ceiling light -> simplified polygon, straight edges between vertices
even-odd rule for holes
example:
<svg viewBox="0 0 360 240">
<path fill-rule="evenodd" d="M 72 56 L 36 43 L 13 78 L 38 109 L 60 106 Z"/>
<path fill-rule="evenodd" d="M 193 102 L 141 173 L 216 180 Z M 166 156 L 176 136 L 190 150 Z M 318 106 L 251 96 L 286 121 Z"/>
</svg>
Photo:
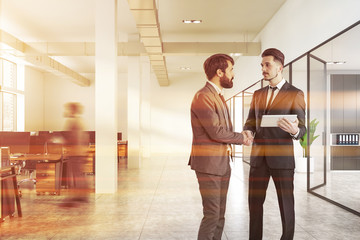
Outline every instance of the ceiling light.
<svg viewBox="0 0 360 240">
<path fill-rule="evenodd" d="M 230 53 L 230 56 L 235 57 L 242 56 L 242 53 Z"/>
<path fill-rule="evenodd" d="M 337 65 L 341 64 L 345 64 L 347 62 L 345 61 L 330 61 L 332 62 L 327 62 L 327 64 L 337 64 Z"/>
<path fill-rule="evenodd" d="M 191 70 L 191 67 L 180 67 L 180 69 L 184 71 L 189 70 Z"/>
<path fill-rule="evenodd" d="M 193 24 L 191 23 L 196 24 L 202 23 L 202 20 L 183 20 L 182 22 L 186 24 Z"/>
</svg>

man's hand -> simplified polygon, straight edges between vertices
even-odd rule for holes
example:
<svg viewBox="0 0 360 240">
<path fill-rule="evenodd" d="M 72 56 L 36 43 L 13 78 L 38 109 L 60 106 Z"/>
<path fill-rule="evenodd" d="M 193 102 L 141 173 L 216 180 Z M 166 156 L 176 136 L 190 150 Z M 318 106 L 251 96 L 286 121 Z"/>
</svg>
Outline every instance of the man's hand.
<svg viewBox="0 0 360 240">
<path fill-rule="evenodd" d="M 246 130 L 240 133 L 244 134 L 242 135 L 244 136 L 244 140 L 243 144 L 247 146 L 250 146 L 252 143 L 254 138 L 252 132 L 248 130 Z"/>
<path fill-rule="evenodd" d="M 296 117 L 295 121 L 291 121 L 285 118 L 281 118 L 277 123 L 280 128 L 286 132 L 291 133 L 289 134 L 295 135 L 299 130 L 298 126 L 299 122 L 299 121 Z"/>
</svg>

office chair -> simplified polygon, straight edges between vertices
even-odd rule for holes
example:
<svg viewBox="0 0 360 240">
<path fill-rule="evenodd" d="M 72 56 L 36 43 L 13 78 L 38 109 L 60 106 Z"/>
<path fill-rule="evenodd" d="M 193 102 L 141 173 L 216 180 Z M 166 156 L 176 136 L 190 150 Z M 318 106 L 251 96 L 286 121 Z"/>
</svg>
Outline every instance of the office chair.
<svg viewBox="0 0 360 240">
<path fill-rule="evenodd" d="M 18 190 L 20 198 L 22 195 L 20 188 L 20 185 L 25 182 L 33 182 L 34 186 L 36 183 L 36 179 L 33 175 L 35 170 L 36 170 L 36 162 L 34 161 L 23 161 L 22 173 L 23 172 L 29 175 L 29 177 L 18 181 Z"/>
<path fill-rule="evenodd" d="M 18 182 L 18 187 L 19 195 L 21 198 L 22 194 L 20 188 L 20 184 L 27 182 L 33 182 L 34 185 L 36 185 L 36 176 L 34 175 L 36 170 L 36 161 L 23 161 L 22 163 L 21 170 L 20 172 L 26 174 L 24 175 L 28 175 L 28 178 L 23 179 L 19 181 Z M 43 154 L 45 150 L 44 149 L 44 145 L 46 140 L 44 136 L 32 135 L 31 134 L 30 139 L 29 154 Z"/>
</svg>

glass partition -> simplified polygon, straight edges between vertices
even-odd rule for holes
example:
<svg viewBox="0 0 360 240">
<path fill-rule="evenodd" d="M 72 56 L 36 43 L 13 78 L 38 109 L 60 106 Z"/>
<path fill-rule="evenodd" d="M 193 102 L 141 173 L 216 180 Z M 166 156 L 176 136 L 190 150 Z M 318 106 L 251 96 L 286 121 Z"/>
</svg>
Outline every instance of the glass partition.
<svg viewBox="0 0 360 240">
<path fill-rule="evenodd" d="M 299 183 L 306 183 L 308 192 L 359 216 L 360 216 L 360 184 L 358 180 L 360 176 L 360 62 L 357 57 L 360 50 L 358 42 L 360 38 L 360 20 L 354 24 L 328 40 L 286 65 L 283 72 L 284 78 L 296 87 L 303 90 L 306 104 L 306 124 L 307 128 L 306 145 L 301 145 L 298 140 L 294 142 L 294 153 L 296 161 L 296 168 L 295 181 L 300 180 Z M 241 132 L 245 121 L 246 121 L 253 92 L 263 86 L 262 80 L 229 99 L 235 130 Z M 244 162 L 248 162 L 251 147 L 241 146 L 236 146 L 233 152 L 235 157 L 242 157 Z"/>
<path fill-rule="evenodd" d="M 291 83 L 291 74 L 290 76 L 291 68 L 292 68 L 291 65 L 287 65 L 287 67 L 284 67 L 283 72 L 282 74 L 285 79 L 289 82 Z"/>
<path fill-rule="evenodd" d="M 254 91 L 262 87 L 260 83 L 258 84 L 256 84 L 253 88 L 249 89 L 245 92 L 243 92 L 243 98 L 242 96 L 243 102 L 243 127 L 248 117 L 249 109 L 250 111 L 250 106 L 252 99 Z M 243 152 L 243 161 L 244 161 L 250 164 L 250 158 L 251 150 L 251 146 L 250 146 L 243 145 L 238 147 L 241 148 Z"/>
<path fill-rule="evenodd" d="M 308 75 L 309 82 L 308 87 L 308 113 L 307 124 L 308 132 L 306 141 L 308 142 L 308 154 L 305 156 L 307 161 L 308 183 L 308 189 L 313 190 L 323 186 L 326 184 L 326 141 L 327 111 L 327 96 L 326 69 L 326 63 L 325 61 L 310 54 L 307 55 L 309 64 Z"/>
<path fill-rule="evenodd" d="M 230 108 L 231 115 L 234 129 L 234 131 L 241 132 L 243 129 L 244 124 L 247 118 L 253 93 L 262 86 L 261 81 L 256 82 L 256 83 L 237 94 L 229 100 Z M 249 163 L 250 159 L 249 160 L 251 148 L 252 147 L 240 145 L 233 145 L 233 157 L 238 158 L 242 158 L 242 160 Z"/>
<path fill-rule="evenodd" d="M 308 106 L 307 99 L 307 59 L 305 55 L 296 61 L 288 65 L 291 75 L 291 84 L 299 89 L 303 91 L 305 100 L 306 106 Z M 294 140 L 293 145 L 294 143 L 294 149 L 295 165 L 296 169 L 295 170 L 297 174 L 296 177 L 298 178 L 302 178 L 301 182 L 306 182 L 307 162 L 306 158 L 304 155 L 304 150 L 300 144 L 300 140 Z M 307 122 L 304 123 L 307 125 Z"/>
<path fill-rule="evenodd" d="M 327 156 L 324 169 L 325 177 L 325 182 L 323 186 L 311 188 L 310 192 L 355 214 L 360 216 L 360 190 L 360 185 L 358 179 L 360 179 L 360 145 L 358 140 L 360 132 L 360 63 L 357 56 L 360 51 L 358 40 L 360 37 L 360 26 L 358 22 L 311 52 L 310 65 L 310 74 L 316 74 L 316 69 L 321 63 L 314 58 L 321 59 L 326 63 L 326 73 L 324 86 L 328 88 L 321 87 L 321 91 L 325 91 L 327 94 L 316 99 L 315 104 L 324 104 L 322 99 L 326 99 L 324 109 L 329 109 L 326 115 L 327 123 L 326 121 L 327 143 L 326 152 Z M 324 112 L 312 105 L 314 109 L 310 109 L 310 115 L 321 114 Z M 319 154 L 311 147 L 311 155 Z M 313 91 L 318 88 L 314 85 L 314 90 L 310 90 L 310 94 L 317 94 Z M 310 187 L 316 186 L 314 179 L 311 183 L 315 183 Z"/>
</svg>

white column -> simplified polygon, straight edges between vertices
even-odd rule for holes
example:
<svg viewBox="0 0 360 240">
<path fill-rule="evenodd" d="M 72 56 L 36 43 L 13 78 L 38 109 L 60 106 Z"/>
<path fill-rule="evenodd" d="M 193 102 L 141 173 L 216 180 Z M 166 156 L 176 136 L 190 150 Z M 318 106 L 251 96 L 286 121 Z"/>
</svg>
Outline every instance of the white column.
<svg viewBox="0 0 360 240">
<path fill-rule="evenodd" d="M 139 168 L 141 164 L 140 157 L 140 84 L 141 76 L 140 57 L 136 56 L 129 56 L 128 59 L 128 113 L 128 168 Z"/>
<path fill-rule="evenodd" d="M 128 86 L 127 88 L 128 80 L 127 73 L 120 73 L 118 77 L 119 81 L 118 82 L 118 132 L 122 132 L 122 140 L 128 140 L 128 132 L 127 134 L 128 128 L 128 120 L 127 116 L 128 100 Z M 119 57 L 118 59 L 122 58 L 126 58 L 126 63 L 127 61 L 127 57 Z"/>
<path fill-rule="evenodd" d="M 141 91 L 140 114 L 140 127 L 141 133 L 140 138 L 141 159 L 146 159 L 150 158 L 150 149 L 151 137 L 150 139 L 151 117 L 150 90 L 151 86 L 150 82 L 151 76 L 151 70 L 149 58 L 146 56 L 142 57 L 141 58 Z"/>
<path fill-rule="evenodd" d="M 117 0 L 96 0 L 96 17 L 95 32 L 96 32 L 95 41 L 96 45 L 95 50 L 95 117 L 96 142 L 95 157 L 96 161 L 95 166 L 95 189 L 96 193 L 113 193 L 117 191 L 117 45 L 116 20 Z"/>
</svg>

